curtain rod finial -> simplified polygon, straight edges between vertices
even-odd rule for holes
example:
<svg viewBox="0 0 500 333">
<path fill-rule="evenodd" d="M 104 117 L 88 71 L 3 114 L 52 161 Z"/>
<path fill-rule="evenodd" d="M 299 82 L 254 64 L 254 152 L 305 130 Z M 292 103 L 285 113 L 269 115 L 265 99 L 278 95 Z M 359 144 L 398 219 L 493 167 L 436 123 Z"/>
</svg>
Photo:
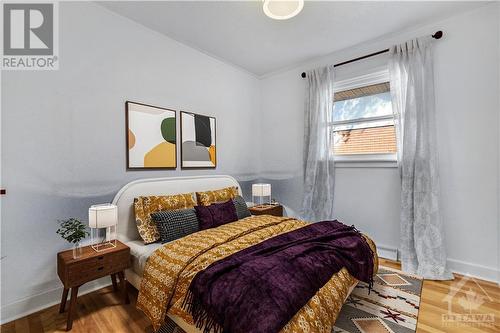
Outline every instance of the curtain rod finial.
<svg viewBox="0 0 500 333">
<path fill-rule="evenodd" d="M 306 78 L 306 73 L 304 72 L 302 72 L 301 75 L 302 78 Z"/>
<path fill-rule="evenodd" d="M 434 34 L 431 36 L 436 39 L 440 39 L 443 35 L 443 32 L 440 30 L 438 31 Z"/>
</svg>

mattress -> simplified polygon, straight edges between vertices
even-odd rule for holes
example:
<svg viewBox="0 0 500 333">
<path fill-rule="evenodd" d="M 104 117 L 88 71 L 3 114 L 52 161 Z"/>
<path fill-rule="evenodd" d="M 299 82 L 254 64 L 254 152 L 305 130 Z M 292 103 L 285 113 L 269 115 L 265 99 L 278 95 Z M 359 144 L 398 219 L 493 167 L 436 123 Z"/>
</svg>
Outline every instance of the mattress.
<svg viewBox="0 0 500 333">
<path fill-rule="evenodd" d="M 131 269 L 137 274 L 142 277 L 145 265 L 147 260 L 153 252 L 164 244 L 158 243 L 154 243 L 145 245 L 142 240 L 137 240 L 133 241 L 126 242 L 126 245 L 130 247 L 131 261 Z"/>
</svg>

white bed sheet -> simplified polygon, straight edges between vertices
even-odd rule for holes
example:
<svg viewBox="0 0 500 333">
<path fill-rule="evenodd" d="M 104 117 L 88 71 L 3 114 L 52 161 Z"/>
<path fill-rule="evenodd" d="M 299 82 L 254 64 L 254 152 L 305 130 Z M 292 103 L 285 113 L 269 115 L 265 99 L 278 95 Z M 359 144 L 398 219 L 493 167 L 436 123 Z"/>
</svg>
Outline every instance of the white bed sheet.
<svg viewBox="0 0 500 333">
<path fill-rule="evenodd" d="M 132 266 L 131 267 L 133 271 L 141 277 L 142 277 L 144 268 L 147 260 L 152 253 L 164 244 L 158 243 L 154 243 L 145 245 L 142 240 L 134 240 L 136 241 L 131 241 L 124 243 L 131 248 L 130 249 Z"/>
</svg>

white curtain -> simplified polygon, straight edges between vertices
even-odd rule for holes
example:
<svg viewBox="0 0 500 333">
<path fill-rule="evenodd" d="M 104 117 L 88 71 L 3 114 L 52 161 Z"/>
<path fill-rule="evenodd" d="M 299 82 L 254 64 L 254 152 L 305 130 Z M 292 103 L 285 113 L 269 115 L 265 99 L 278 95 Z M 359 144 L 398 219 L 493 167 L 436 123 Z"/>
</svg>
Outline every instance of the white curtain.
<svg viewBox="0 0 500 333">
<path fill-rule="evenodd" d="M 398 148 L 398 161 L 402 184 L 401 199 L 401 258 L 403 270 L 430 279 L 441 280 L 454 278 L 446 266 L 446 258 L 444 236 L 440 213 L 439 196 L 439 182 L 437 152 L 433 72 L 432 57 L 432 37 L 424 37 L 391 47 L 389 64 L 391 91 Z"/>
<path fill-rule="evenodd" d="M 332 119 L 334 91 L 334 74 L 333 65 L 307 72 L 307 81 L 304 124 L 305 128 L 304 173 L 304 195 L 301 215 L 305 220 L 316 221 L 331 219 L 333 215 L 334 177 L 334 163 L 332 151 L 332 143 L 330 130 L 328 124 Z"/>
</svg>

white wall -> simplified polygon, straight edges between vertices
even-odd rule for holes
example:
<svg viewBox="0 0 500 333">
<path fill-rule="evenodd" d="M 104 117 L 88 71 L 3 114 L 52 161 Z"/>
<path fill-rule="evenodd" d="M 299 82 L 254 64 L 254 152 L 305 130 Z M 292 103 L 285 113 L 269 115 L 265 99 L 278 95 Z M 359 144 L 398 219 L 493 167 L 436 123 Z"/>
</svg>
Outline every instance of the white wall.
<svg viewBox="0 0 500 333">
<path fill-rule="evenodd" d="M 386 48 L 392 44 L 439 30 L 444 30 L 444 37 L 435 43 L 435 81 L 442 196 L 442 213 L 446 234 L 446 244 L 450 267 L 456 271 L 475 275 L 494 280 L 498 278 L 498 224 L 499 90 L 499 12 L 496 3 L 446 20 L 393 35 L 321 58 L 303 65 L 264 78 L 261 84 L 263 120 L 262 125 L 263 141 L 270 144 L 262 151 L 262 178 L 273 182 L 273 196 L 286 205 L 289 213 L 293 215 L 300 208 L 302 193 L 303 110 L 305 80 L 300 78 L 300 73 L 304 70 L 349 59 Z M 335 202 L 336 217 L 368 233 L 380 245 L 391 248 L 399 247 L 399 181 L 397 168 L 337 168 L 336 173 Z M 358 74 L 387 62 L 386 55 L 339 68 L 337 78 Z"/>
<path fill-rule="evenodd" d="M 499 189 L 498 164 L 500 145 L 498 134 L 500 125 L 499 108 L 499 11 L 495 4 L 447 20 L 364 44 L 267 77 L 261 80 L 154 32 L 92 3 L 60 3 L 60 70 L 51 72 L 2 72 L 1 167 L 3 185 L 9 194 L 2 198 L 1 225 L 1 322 L 59 301 L 61 291 L 55 268 L 55 254 L 68 246 L 55 232 L 57 219 L 73 216 L 85 219 L 89 204 L 109 201 L 123 184 L 138 178 L 192 174 L 221 173 L 236 175 L 248 196 L 248 185 L 257 178 L 273 182 L 273 196 L 285 204 L 291 216 L 299 209 L 302 193 L 302 173 L 304 82 L 299 76 L 303 70 L 340 61 L 375 51 L 397 42 L 442 29 L 446 36 L 436 43 L 435 61 L 436 101 L 438 115 L 443 211 L 450 265 L 456 270 L 494 279 L 500 259 L 498 219 Z M 124 100 L 130 100 L 217 116 L 218 159 L 219 167 L 212 171 L 125 171 Z M 396 168 L 338 168 L 336 177 L 335 204 L 338 218 L 370 234 L 380 246 L 397 248 L 399 241 L 399 180 Z M 337 74 L 339 79 L 383 64 L 386 60 L 383 56 L 342 68 Z M 92 283 L 87 289 L 100 286 Z"/>
<path fill-rule="evenodd" d="M 244 183 L 244 192 L 248 195 L 248 184 L 257 176 L 259 148 L 251 143 L 258 130 L 257 112 L 260 108 L 259 80 L 253 76 L 176 42 L 92 3 L 60 3 L 60 69 L 56 71 L 2 72 L 2 162 L 3 184 L 9 192 L 2 200 L 1 269 L 1 322 L 60 299 L 61 285 L 56 274 L 56 253 L 68 247 L 67 243 L 56 234 L 57 220 L 73 216 L 87 220 L 87 210 L 90 204 L 111 201 L 114 195 L 125 183 L 137 178 L 197 174 L 231 174 Z M 125 171 L 125 100 L 137 101 L 169 108 L 186 110 L 215 116 L 217 120 L 218 168 L 214 170 L 186 171 Z"/>
</svg>

